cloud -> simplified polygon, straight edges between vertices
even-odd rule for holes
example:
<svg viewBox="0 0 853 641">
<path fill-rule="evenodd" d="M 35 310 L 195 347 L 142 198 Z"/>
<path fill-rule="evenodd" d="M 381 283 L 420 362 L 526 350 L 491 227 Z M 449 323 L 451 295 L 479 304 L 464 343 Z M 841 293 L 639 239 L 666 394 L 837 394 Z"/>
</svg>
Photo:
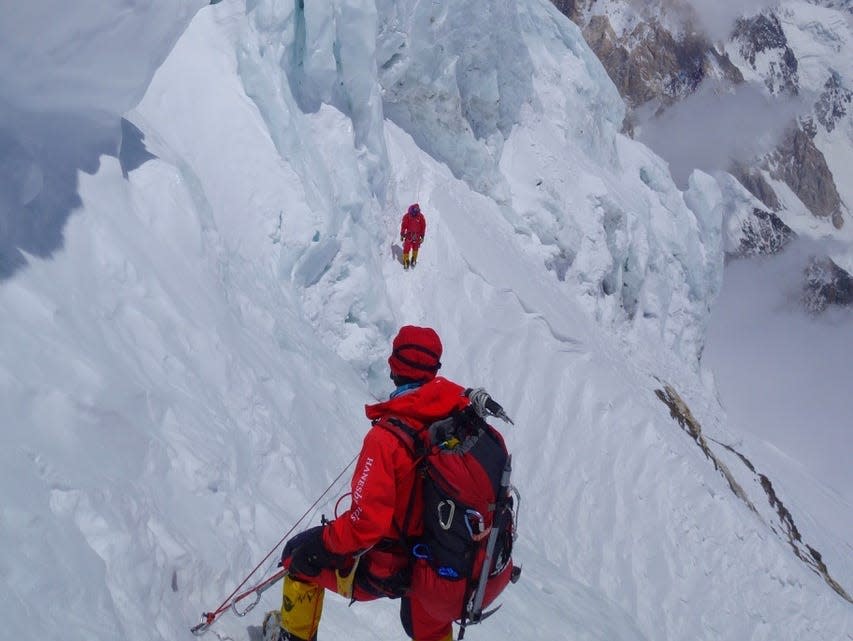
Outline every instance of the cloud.
<svg viewBox="0 0 853 641">
<path fill-rule="evenodd" d="M 695 93 L 656 117 L 645 116 L 639 111 L 640 124 L 635 130 L 636 138 L 646 144 L 669 163 L 672 175 L 678 185 L 684 187 L 691 172 L 697 168 L 706 171 L 729 170 L 733 161 L 748 163 L 773 149 L 794 120 L 807 106 L 804 98 L 772 98 L 766 95 L 760 87 L 744 84 L 725 90 L 714 84 L 706 82 Z"/>
<path fill-rule="evenodd" d="M 738 17 L 754 15 L 764 9 L 778 6 L 779 0 L 687 0 L 697 14 L 700 24 L 711 39 L 715 41 L 724 40 L 730 35 L 733 26 Z"/>
<path fill-rule="evenodd" d="M 627 0 L 628 4 L 645 16 L 657 16 L 668 13 L 678 16 L 680 20 L 695 18 L 700 28 L 714 41 L 726 40 L 731 33 L 736 19 L 745 16 L 752 16 L 766 9 L 779 7 L 780 0 Z"/>
</svg>

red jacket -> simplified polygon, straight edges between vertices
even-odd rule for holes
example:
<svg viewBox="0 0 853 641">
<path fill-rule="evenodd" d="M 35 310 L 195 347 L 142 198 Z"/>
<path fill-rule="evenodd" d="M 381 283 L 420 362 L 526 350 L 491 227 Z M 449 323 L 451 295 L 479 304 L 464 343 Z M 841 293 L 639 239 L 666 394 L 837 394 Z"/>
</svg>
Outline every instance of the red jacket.
<svg viewBox="0 0 853 641">
<path fill-rule="evenodd" d="M 323 530 L 323 543 L 330 552 L 348 555 L 368 548 L 385 539 L 399 540 L 411 495 L 415 486 L 415 461 L 397 437 L 385 428 L 375 425 L 366 434 L 351 484 L 351 507 Z M 437 377 L 417 388 L 387 401 L 364 407 L 367 417 L 373 421 L 381 418 L 398 417 L 416 430 L 467 406 L 470 402 L 464 394 L 464 388 L 442 377 Z M 422 498 L 419 484 L 406 535 L 416 536 L 422 533 Z"/>
<path fill-rule="evenodd" d="M 421 212 L 413 215 L 407 212 L 403 216 L 401 224 L 401 238 L 417 244 L 421 242 L 425 236 L 426 225 L 425 218 Z"/>
</svg>

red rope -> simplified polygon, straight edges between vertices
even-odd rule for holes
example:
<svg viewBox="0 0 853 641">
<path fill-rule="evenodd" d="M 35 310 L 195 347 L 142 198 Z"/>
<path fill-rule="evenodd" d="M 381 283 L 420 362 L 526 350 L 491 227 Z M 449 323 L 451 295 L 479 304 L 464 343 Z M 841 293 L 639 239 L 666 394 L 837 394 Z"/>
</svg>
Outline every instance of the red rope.
<svg viewBox="0 0 853 641">
<path fill-rule="evenodd" d="M 356 455 L 341 471 L 336 478 L 332 481 L 318 498 L 312 504 L 267 554 L 220 605 L 217 609 L 212 612 L 206 612 L 202 615 L 204 618 L 207 626 L 213 623 L 219 615 L 230 607 L 233 598 L 257 571 L 272 555 L 277 549 L 289 536 L 304 519 L 313 511 L 323 498 L 332 488 L 355 461 L 358 455 Z M 251 593 L 253 589 L 246 592 Z"/>
</svg>

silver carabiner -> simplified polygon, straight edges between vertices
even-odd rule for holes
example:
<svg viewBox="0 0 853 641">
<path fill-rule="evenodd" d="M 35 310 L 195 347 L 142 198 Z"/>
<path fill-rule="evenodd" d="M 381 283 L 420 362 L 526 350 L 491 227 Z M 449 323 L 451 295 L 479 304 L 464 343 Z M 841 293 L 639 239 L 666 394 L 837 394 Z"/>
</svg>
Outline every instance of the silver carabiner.
<svg viewBox="0 0 853 641">
<path fill-rule="evenodd" d="M 249 613 L 260 601 L 262 593 L 283 578 L 288 573 L 284 570 L 281 570 L 263 581 L 252 590 L 236 597 L 231 604 L 231 609 L 235 615 L 242 617 Z M 249 594 L 255 594 L 255 600 L 247 606 L 242 611 L 237 609 L 237 605 L 240 601 L 249 596 Z"/>
<path fill-rule="evenodd" d="M 247 615 L 257 604 L 260 601 L 262 589 L 254 591 L 255 596 L 255 600 L 251 603 L 243 610 L 238 610 L 237 605 L 238 601 L 236 601 L 231 604 L 231 608 L 235 615 L 239 617 L 243 617 Z"/>
<path fill-rule="evenodd" d="M 451 500 L 441 500 L 437 506 L 437 512 L 438 522 L 442 529 L 449 530 L 452 525 L 456 504 Z M 450 510 L 446 519 L 442 518 L 442 510 L 444 506 L 449 506 Z"/>
</svg>

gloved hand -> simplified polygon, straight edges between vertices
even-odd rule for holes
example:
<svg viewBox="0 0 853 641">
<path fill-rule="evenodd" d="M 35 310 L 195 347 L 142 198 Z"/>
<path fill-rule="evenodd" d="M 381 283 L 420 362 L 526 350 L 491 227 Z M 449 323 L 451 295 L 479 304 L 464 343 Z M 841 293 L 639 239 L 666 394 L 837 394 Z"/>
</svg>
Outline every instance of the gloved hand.
<svg viewBox="0 0 853 641">
<path fill-rule="evenodd" d="M 286 561 L 289 557 L 289 569 L 291 573 L 312 577 L 317 576 L 322 569 L 337 566 L 338 556 L 331 553 L 325 548 L 322 542 L 322 536 L 323 526 L 315 526 L 296 535 L 287 542 L 282 553 L 282 565 L 286 565 Z"/>
<path fill-rule="evenodd" d="M 403 234 L 400 235 L 400 240 L 403 241 L 405 240 L 405 235 Z"/>
</svg>

